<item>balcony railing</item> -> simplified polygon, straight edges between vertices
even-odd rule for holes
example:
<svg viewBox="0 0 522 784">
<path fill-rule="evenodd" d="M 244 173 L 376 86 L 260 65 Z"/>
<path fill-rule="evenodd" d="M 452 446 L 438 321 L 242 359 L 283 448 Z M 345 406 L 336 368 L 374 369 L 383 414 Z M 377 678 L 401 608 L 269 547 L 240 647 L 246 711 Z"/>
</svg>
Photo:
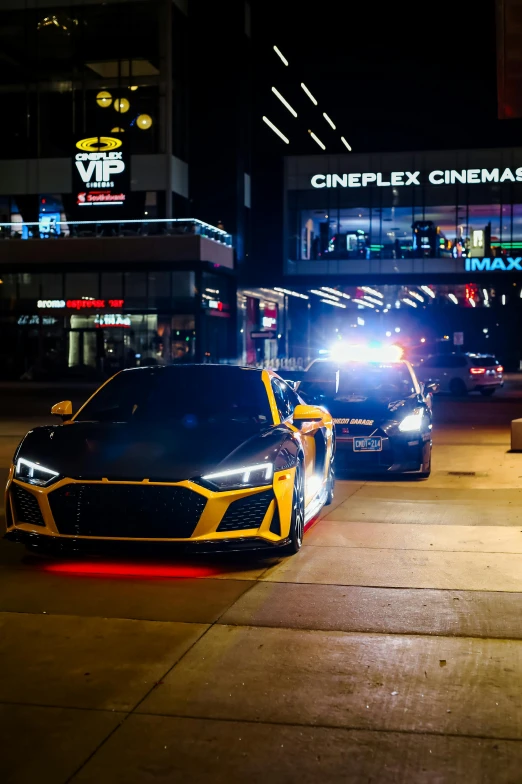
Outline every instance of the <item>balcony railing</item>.
<svg viewBox="0 0 522 784">
<path fill-rule="evenodd" d="M 197 219 L 141 219 L 89 221 L 57 221 L 52 218 L 43 217 L 39 222 L 12 222 L 0 223 L 0 240 L 54 239 L 85 238 L 129 237 L 189 235 L 198 235 L 230 247 L 232 246 L 232 236 L 225 231 Z"/>
</svg>

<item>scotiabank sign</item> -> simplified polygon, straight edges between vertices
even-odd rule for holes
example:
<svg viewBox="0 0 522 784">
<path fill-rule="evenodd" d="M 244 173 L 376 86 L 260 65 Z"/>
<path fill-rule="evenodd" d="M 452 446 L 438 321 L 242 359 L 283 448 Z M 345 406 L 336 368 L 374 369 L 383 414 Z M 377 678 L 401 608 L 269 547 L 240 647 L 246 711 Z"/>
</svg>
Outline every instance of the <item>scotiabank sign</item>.
<svg viewBox="0 0 522 784">
<path fill-rule="evenodd" d="M 514 182 L 522 182 L 522 167 L 514 169 L 508 168 L 495 168 L 491 169 L 481 168 L 454 170 L 434 170 L 424 174 L 420 171 L 411 172 L 407 171 L 398 171 L 385 174 L 381 172 L 371 172 L 332 174 L 316 174 L 311 177 L 311 184 L 313 188 L 355 188 L 372 186 L 383 187 L 418 186 L 426 184 L 434 185 L 475 184 Z"/>
<path fill-rule="evenodd" d="M 76 203 L 78 207 L 124 205 L 126 200 L 130 185 L 129 162 L 125 154 L 124 143 L 122 139 L 114 137 L 97 136 L 83 139 L 76 142 L 73 166 L 73 191 L 76 197 Z"/>
<path fill-rule="evenodd" d="M 465 271 L 470 272 L 487 272 L 510 271 L 515 271 L 522 272 L 522 257 L 515 258 L 509 257 L 505 259 L 501 258 L 469 258 L 465 259 Z"/>
</svg>

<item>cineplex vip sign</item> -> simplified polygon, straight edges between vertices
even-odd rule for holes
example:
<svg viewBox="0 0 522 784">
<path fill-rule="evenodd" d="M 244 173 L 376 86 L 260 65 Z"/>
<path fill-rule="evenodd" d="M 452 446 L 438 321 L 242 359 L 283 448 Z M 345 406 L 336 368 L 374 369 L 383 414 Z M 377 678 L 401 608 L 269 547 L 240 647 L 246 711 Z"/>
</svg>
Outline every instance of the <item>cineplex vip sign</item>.
<svg viewBox="0 0 522 784">
<path fill-rule="evenodd" d="M 123 140 L 115 137 L 99 136 L 94 136 L 76 141 L 73 170 L 73 191 L 76 197 L 76 203 L 78 207 L 124 205 L 129 188 L 130 180 L 129 171 L 130 167 L 128 158 L 125 154 Z"/>
</svg>

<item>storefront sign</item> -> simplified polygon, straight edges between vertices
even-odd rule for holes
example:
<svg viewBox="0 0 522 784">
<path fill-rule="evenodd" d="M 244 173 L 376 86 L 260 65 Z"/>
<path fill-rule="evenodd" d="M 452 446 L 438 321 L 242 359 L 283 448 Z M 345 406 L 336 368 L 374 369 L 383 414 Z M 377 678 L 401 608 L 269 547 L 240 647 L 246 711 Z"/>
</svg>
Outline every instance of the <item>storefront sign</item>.
<svg viewBox="0 0 522 784">
<path fill-rule="evenodd" d="M 412 172 L 404 171 L 387 173 L 377 172 L 334 174 L 315 174 L 311 179 L 311 185 L 315 188 L 351 188 L 373 186 L 382 187 L 419 186 L 423 184 L 440 185 L 452 185 L 457 183 L 468 184 L 515 182 L 522 182 L 522 166 L 514 170 L 507 168 L 502 169 L 498 168 L 489 169 L 481 168 L 454 170 L 434 170 L 424 175 L 419 171 Z"/>
<path fill-rule="evenodd" d="M 97 328 L 118 327 L 129 328 L 131 325 L 131 316 L 118 313 L 108 313 L 106 314 L 96 314 L 95 319 L 95 324 Z"/>
<path fill-rule="evenodd" d="M 109 308 L 120 309 L 124 306 L 124 299 L 109 299 L 81 298 L 83 299 L 63 300 L 37 300 L 37 309 L 67 309 L 72 310 L 95 309 L 101 310 Z"/>
<path fill-rule="evenodd" d="M 509 271 L 517 271 L 522 272 L 522 257 L 515 258 L 509 257 L 505 259 L 499 258 L 467 258 L 465 261 L 465 271 L 470 272 L 486 272 Z"/>
<path fill-rule="evenodd" d="M 129 160 L 125 150 L 123 140 L 119 138 L 100 136 L 93 136 L 76 142 L 73 165 L 73 192 L 76 197 L 76 203 L 78 207 L 93 206 L 105 206 L 124 205 L 130 185 Z"/>
<path fill-rule="evenodd" d="M 67 306 L 64 300 L 56 300 L 38 300 L 37 305 L 37 309 L 63 309 Z"/>
</svg>

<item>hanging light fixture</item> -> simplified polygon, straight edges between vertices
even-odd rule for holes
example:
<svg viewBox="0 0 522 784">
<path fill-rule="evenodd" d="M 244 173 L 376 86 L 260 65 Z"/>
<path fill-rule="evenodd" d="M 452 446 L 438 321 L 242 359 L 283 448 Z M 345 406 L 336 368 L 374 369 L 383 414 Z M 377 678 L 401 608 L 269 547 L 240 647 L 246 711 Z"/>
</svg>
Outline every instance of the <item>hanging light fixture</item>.
<svg viewBox="0 0 522 784">
<path fill-rule="evenodd" d="M 103 108 L 108 108 L 111 104 L 112 100 L 112 96 L 110 92 L 102 90 L 97 94 L 96 99 L 98 105 Z"/>
<path fill-rule="evenodd" d="M 152 126 L 153 122 L 151 117 L 147 114 L 142 114 L 137 117 L 136 123 L 138 128 L 143 129 L 148 129 Z"/>
<path fill-rule="evenodd" d="M 130 106 L 129 101 L 125 98 L 117 98 L 114 102 L 114 107 L 117 112 L 121 113 L 125 113 L 129 110 Z"/>
</svg>

